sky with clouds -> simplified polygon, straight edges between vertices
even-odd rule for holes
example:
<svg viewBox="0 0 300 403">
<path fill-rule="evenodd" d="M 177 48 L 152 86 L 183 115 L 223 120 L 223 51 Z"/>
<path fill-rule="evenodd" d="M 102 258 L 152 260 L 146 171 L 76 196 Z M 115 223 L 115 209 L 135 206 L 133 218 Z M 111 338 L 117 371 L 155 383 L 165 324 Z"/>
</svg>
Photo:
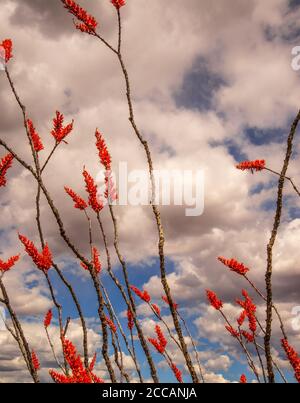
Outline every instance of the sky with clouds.
<svg viewBox="0 0 300 403">
<path fill-rule="evenodd" d="M 217 256 L 235 257 L 251 268 L 251 277 L 263 291 L 266 265 L 266 248 L 274 214 L 277 178 L 270 173 L 244 174 L 234 168 L 240 159 L 266 159 L 268 167 L 280 172 L 284 155 L 286 138 L 292 121 L 299 109 L 300 72 L 292 70 L 292 47 L 300 45 L 299 2 L 284 0 L 230 0 L 202 0 L 128 0 L 122 11 L 124 33 L 123 54 L 130 73 L 137 123 L 152 147 L 155 167 L 159 169 L 203 170 L 205 178 L 205 210 L 200 217 L 186 217 L 184 207 L 166 206 L 161 209 L 166 235 L 169 280 L 174 296 L 188 321 L 199 348 L 207 379 L 213 382 L 236 382 L 243 371 L 252 379 L 236 342 L 226 333 L 222 321 L 206 303 L 205 288 L 214 289 L 225 302 L 225 310 L 234 318 L 238 311 L 234 302 L 246 285 L 243 280 L 226 271 L 217 261 Z M 66 144 L 60 147 L 45 172 L 45 181 L 63 217 L 68 232 L 84 254 L 89 252 L 85 217 L 75 210 L 62 189 L 66 184 L 83 195 L 82 166 L 97 176 L 99 167 L 94 145 L 95 127 L 99 128 L 106 138 L 116 170 L 120 161 L 127 161 L 129 169 L 146 169 L 145 156 L 129 124 L 125 89 L 120 68 L 114 55 L 98 41 L 74 29 L 71 16 L 64 10 L 59 0 L 1 0 L 0 38 L 13 38 L 15 55 L 9 65 L 11 76 L 48 151 L 52 148 L 51 121 L 57 109 L 63 112 L 67 121 L 75 120 L 74 131 Z M 299 306 L 300 216 L 299 199 L 287 183 L 285 191 L 283 220 L 274 252 L 274 298 L 284 317 L 292 344 L 300 351 L 300 335 L 294 324 L 293 308 Z M 156 232 L 150 207 L 116 207 L 119 221 L 121 247 L 130 266 L 130 279 L 133 284 L 146 288 L 158 303 L 162 294 L 158 270 Z M 54 366 L 41 324 L 44 314 L 53 305 L 44 278 L 26 257 L 4 279 L 14 306 L 22 319 L 26 333 L 44 365 L 42 379 L 48 381 L 47 369 Z M 17 236 L 18 231 L 37 241 L 34 204 L 36 187 L 29 174 L 16 164 L 9 174 L 8 187 L 1 189 L 0 258 L 22 252 Z M 89 322 L 89 346 L 98 349 L 101 341 L 100 326 L 96 317 L 96 301 L 91 289 L 88 277 L 65 247 L 47 204 L 42 200 L 42 218 L 46 239 L 69 280 L 77 291 Z M 0 136 L 30 162 L 21 116 L 4 74 L 0 71 Z M 17 348 L 6 331 L 0 331 L 0 382 L 29 381 Z M 79 3 L 97 18 L 101 34 L 111 43 L 117 42 L 117 24 L 115 11 L 108 0 L 83 0 Z M 51 273 L 58 299 L 66 306 L 64 317 L 72 316 L 69 336 L 80 345 L 80 329 L 73 305 L 58 279 Z M 117 291 L 104 273 L 103 282 L 114 297 L 115 308 L 125 325 L 124 306 Z M 300 185 L 299 161 L 300 142 L 297 136 L 289 174 Z M 274 321 L 274 354 L 284 370 L 289 368 L 279 347 L 280 331 Z M 147 334 L 153 333 L 154 319 L 142 304 L 139 309 Z M 111 249 L 114 243 L 110 216 L 104 210 L 103 218 Z M 164 365 L 160 363 L 161 380 L 172 380 Z M 171 352 L 184 371 L 182 358 L 175 350 Z M 264 320 L 264 306 L 257 299 L 259 316 Z M 145 376 L 149 376 L 145 359 L 139 350 Z M 96 227 L 93 235 L 99 239 L 99 249 L 103 248 Z M 97 370 L 105 377 L 103 366 L 99 361 Z M 167 321 L 172 322 L 167 311 L 163 311 Z M 116 274 L 120 270 L 114 257 Z M 128 368 L 132 371 L 132 363 L 128 358 Z M 53 335 L 58 333 L 54 325 Z"/>
</svg>

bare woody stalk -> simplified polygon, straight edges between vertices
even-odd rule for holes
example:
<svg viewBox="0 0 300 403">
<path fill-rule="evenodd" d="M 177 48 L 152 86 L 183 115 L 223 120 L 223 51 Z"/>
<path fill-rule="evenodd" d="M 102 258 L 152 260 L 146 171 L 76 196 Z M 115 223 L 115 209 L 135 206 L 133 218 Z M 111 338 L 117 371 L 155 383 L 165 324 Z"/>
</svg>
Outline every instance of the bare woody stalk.
<svg viewBox="0 0 300 403">
<path fill-rule="evenodd" d="M 102 293 L 98 297 L 99 306 L 98 310 L 102 328 L 102 354 L 105 360 L 109 359 L 108 354 L 109 345 L 108 347 L 108 335 L 106 319 L 104 310 L 104 306 L 106 305 L 102 292 L 102 286 L 99 278 L 96 272 L 94 267 L 93 270 L 89 270 L 95 287 L 98 295 L 98 293 Z M 91 262 L 93 259 L 93 245 L 92 228 L 92 224 L 91 219 L 85 209 L 84 211 L 88 224 L 89 243 L 91 256 Z M 112 335 L 112 341 L 113 347 L 115 351 L 115 361 L 117 366 L 120 370 L 123 375 L 123 370 L 120 366 L 117 348 L 114 340 Z M 110 373 L 112 382 L 116 383 L 116 379 L 112 366 L 111 365 L 110 371 L 113 371 Z"/>
<path fill-rule="evenodd" d="M 144 335 L 140 324 L 137 318 L 135 302 L 132 295 L 131 291 L 128 277 L 126 264 L 119 250 L 118 243 L 118 239 L 117 222 L 115 218 L 113 213 L 112 206 L 110 206 L 110 211 L 112 215 L 114 226 L 115 238 L 114 245 L 120 262 L 122 267 L 127 289 L 128 290 L 129 299 L 127 296 L 125 291 L 123 287 L 115 275 L 112 270 L 110 256 L 106 236 L 102 222 L 99 214 L 97 214 L 97 218 L 100 228 L 106 252 L 108 259 L 107 261 L 108 265 L 108 272 L 110 276 L 120 291 L 125 302 L 128 308 L 132 313 L 135 326 L 137 330 L 139 338 L 150 368 L 152 378 L 155 383 L 159 383 L 158 375 L 146 340 Z M 135 357 L 134 361 L 137 363 L 135 353 L 133 348 L 133 353 Z"/>
<path fill-rule="evenodd" d="M 111 336 L 113 348 L 114 350 L 115 362 L 120 372 L 121 376 L 121 383 L 123 383 L 123 378 L 125 378 L 127 383 L 130 383 L 130 379 L 128 373 L 125 371 L 124 366 L 123 354 L 119 340 L 118 333 L 113 331 L 113 329 L 110 329 Z M 111 321 L 114 322 L 114 313 L 111 305 L 109 301 L 107 300 L 106 299 L 105 305 L 109 315 Z M 105 289 L 102 283 L 101 286 L 102 290 L 106 290 Z"/>
<path fill-rule="evenodd" d="M 266 332 L 264 341 L 267 364 L 268 377 L 269 383 L 275 383 L 275 379 L 271 351 L 272 322 L 273 306 L 272 278 L 273 270 L 273 250 L 281 221 L 282 210 L 283 206 L 283 191 L 286 176 L 292 154 L 294 137 L 300 120 L 300 110 L 293 123 L 287 140 L 287 147 L 285 157 L 278 184 L 278 190 L 276 206 L 276 212 L 270 240 L 267 246 L 267 266 L 265 279 L 266 283 L 267 298 L 266 321 Z"/>
<path fill-rule="evenodd" d="M 131 357 L 134 363 L 140 382 L 140 383 L 144 383 L 143 378 L 141 374 L 140 368 L 137 361 L 136 355 L 134 349 L 132 351 L 129 345 L 129 343 L 122 326 L 117 315 L 114 310 L 113 306 L 111 302 L 108 294 L 105 288 L 103 288 L 103 292 L 105 296 L 110 312 L 111 315 L 112 313 L 113 320 L 117 322 L 117 326 L 122 336 L 124 342 L 126 346 L 127 350 Z M 117 342 L 119 346 L 120 344 L 119 339 L 117 334 Z M 121 347 L 119 347 L 120 352 L 121 351 Z M 107 258 L 110 260 L 110 257 Z"/>
<path fill-rule="evenodd" d="M 9 313 L 13 323 L 15 330 L 15 338 L 19 346 L 27 367 L 32 378 L 35 383 L 39 383 L 39 378 L 36 370 L 33 364 L 32 360 L 31 351 L 27 340 L 20 322 L 11 304 L 9 297 L 2 279 L 2 274 L 0 277 L 0 288 L 2 293 L 3 299 L 1 302 L 4 303 Z"/>
<path fill-rule="evenodd" d="M 151 192 L 151 204 L 156 223 L 159 239 L 158 249 L 160 262 L 160 269 L 162 286 L 168 299 L 174 324 L 181 346 L 182 351 L 190 374 L 194 383 L 199 383 L 199 379 L 195 370 L 184 339 L 181 327 L 176 310 L 174 306 L 170 288 L 167 279 L 165 263 L 164 247 L 165 241 L 164 231 L 160 212 L 158 207 L 156 204 L 156 194 L 153 162 L 151 152 L 148 143 L 144 138 L 138 128 L 135 120 L 129 76 L 127 69 L 124 62 L 121 50 L 122 44 L 122 28 L 120 10 L 121 9 L 117 8 L 118 22 L 119 30 L 117 55 L 124 77 L 126 85 L 126 91 L 129 110 L 129 120 L 134 131 L 137 137 L 144 149 L 146 155 L 152 191 Z"/>
<path fill-rule="evenodd" d="M 36 169 L 36 174 L 41 182 L 41 176 L 48 163 L 59 145 L 56 143 L 48 157 L 42 168 L 40 168 L 39 160 L 38 155 L 35 150 L 33 144 L 28 128 L 26 120 L 26 107 L 21 101 L 10 75 L 7 67 L 5 69 L 6 75 L 13 93 L 18 104 L 21 109 L 23 118 L 23 122 L 26 133 L 30 146 Z M 74 302 L 79 315 L 83 331 L 83 343 L 84 359 L 85 367 L 88 368 L 89 364 L 87 340 L 87 330 L 83 314 L 77 297 L 70 283 L 66 280 L 58 266 L 53 262 L 53 266 L 60 278 L 68 289 Z M 36 218 L 38 230 L 39 235 L 42 247 L 46 246 L 45 245 L 41 222 L 40 217 L 40 206 L 41 186 L 38 180 L 38 188 L 36 198 Z M 50 284 L 50 278 L 47 279 L 49 286 Z M 53 291 L 52 293 L 50 289 L 51 295 L 53 297 Z M 54 302 L 55 306 L 58 307 L 55 301 Z"/>
</svg>

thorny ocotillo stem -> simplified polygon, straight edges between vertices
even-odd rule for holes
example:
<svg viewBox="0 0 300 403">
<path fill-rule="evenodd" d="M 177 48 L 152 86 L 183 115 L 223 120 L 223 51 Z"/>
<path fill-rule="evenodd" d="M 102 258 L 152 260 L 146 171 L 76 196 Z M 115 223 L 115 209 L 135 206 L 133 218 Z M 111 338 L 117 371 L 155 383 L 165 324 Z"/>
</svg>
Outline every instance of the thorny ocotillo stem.
<svg viewBox="0 0 300 403">
<path fill-rule="evenodd" d="M 135 326 L 137 330 L 138 336 L 149 365 L 152 378 L 155 383 L 159 383 L 158 375 L 146 340 L 139 322 L 136 313 L 136 309 L 134 300 L 131 291 L 127 274 L 127 269 L 126 264 L 119 250 L 118 243 L 118 237 L 117 222 L 115 218 L 113 210 L 110 205 L 110 212 L 113 220 L 115 237 L 114 243 L 115 249 L 122 267 L 125 282 L 127 277 L 127 287 L 129 295 L 129 300 L 124 289 L 118 279 L 115 275 L 112 270 L 110 259 L 107 260 L 108 265 L 107 269 L 110 276 L 120 291 L 125 302 L 128 308 L 132 313 Z M 99 214 L 97 214 L 97 217 L 106 251 L 107 256 L 109 256 L 109 252 L 108 247 L 106 236 L 102 222 Z M 133 348 L 133 353 L 136 359 L 135 351 Z"/>
<path fill-rule="evenodd" d="M 40 184 L 41 180 L 41 175 L 43 171 L 53 154 L 56 149 L 56 146 L 54 147 L 42 169 L 40 169 L 38 157 L 33 145 L 26 121 L 26 108 L 21 101 L 13 82 L 10 76 L 8 69 L 6 67 L 6 74 L 11 88 L 17 102 L 22 112 L 24 126 L 31 149 L 34 160 L 36 171 L 34 171 L 32 167 L 20 159 L 15 155 L 15 157 L 21 165 L 32 173 L 38 183 L 38 190 L 36 198 L 36 202 L 37 214 L 36 218 L 37 222 L 38 230 L 42 246 L 44 246 L 44 240 L 42 228 L 40 220 L 40 198 L 41 188 Z M 85 322 L 80 305 L 76 296 L 76 295 L 71 286 L 64 277 L 57 265 L 54 264 L 53 266 L 61 279 L 66 286 L 70 292 L 73 300 L 77 309 L 81 322 L 83 330 L 83 340 L 84 358 L 85 366 L 88 367 L 88 358 L 87 335 L 87 331 Z M 48 199 L 47 199 L 49 204 L 49 197 Z M 4 147 L 6 146 L 2 144 Z"/>
<path fill-rule="evenodd" d="M 110 329 L 110 332 L 112 341 L 112 345 L 114 350 L 115 362 L 120 372 L 121 378 L 120 382 L 123 383 L 123 378 L 125 378 L 127 383 L 130 383 L 130 379 L 128 373 L 125 371 L 124 366 L 123 354 L 119 340 L 118 333 L 113 331 L 113 329 Z M 112 322 L 114 322 L 114 314 L 110 301 L 106 300 L 105 303 L 106 308 L 109 314 L 109 317 Z M 100 282 L 102 291 L 104 295 L 108 295 L 106 294 L 104 285 Z"/>
<path fill-rule="evenodd" d="M 39 186 L 42 190 L 45 197 L 57 223 L 59 230 L 61 236 L 67 245 L 74 254 L 82 263 L 86 265 L 92 275 L 93 282 L 96 288 L 99 305 L 102 303 L 102 299 L 101 292 L 99 295 L 100 288 L 97 279 L 93 272 L 93 267 L 91 263 L 80 253 L 71 240 L 67 234 L 62 220 L 58 210 L 55 205 L 45 185 L 41 176 L 29 165 L 19 157 L 16 153 L 12 151 L 12 155 L 14 155 L 17 161 L 22 164 L 25 168 L 29 170 L 36 180 Z M 14 86 L 6 68 L 7 75 L 16 98 L 18 103 L 21 107 L 24 118 L 24 125 L 29 138 L 29 141 L 33 149 L 33 154 L 36 167 L 37 165 L 36 158 L 36 154 L 31 141 L 30 135 L 29 135 L 26 123 L 26 112 L 25 108 L 21 103 L 19 98 L 14 88 Z M 112 382 L 115 382 L 115 378 L 113 369 L 110 362 L 109 356 L 107 351 L 105 351 L 105 362 L 109 372 Z M 103 321 L 102 326 L 102 330 L 104 330 L 103 338 L 107 337 L 107 332 L 106 325 Z M 99 316 L 104 322 L 105 316 L 103 309 L 99 309 Z M 10 149 L 2 139 L 0 142 L 6 149 Z"/>
<path fill-rule="evenodd" d="M 64 365 L 65 373 L 68 374 L 68 366 L 67 361 L 64 350 L 63 343 L 63 327 L 62 312 L 62 308 L 61 304 L 59 304 L 55 296 L 52 284 L 50 279 L 48 273 L 44 272 L 45 277 L 47 281 L 51 296 L 53 302 L 57 310 L 60 333 L 60 338 L 62 346 L 63 357 L 64 361 Z"/>
<path fill-rule="evenodd" d="M 140 370 L 136 358 L 131 350 L 129 346 L 128 340 L 125 334 L 121 324 L 116 313 L 115 312 L 114 308 L 108 294 L 106 288 L 101 284 L 102 289 L 106 300 L 106 305 L 110 315 L 111 320 L 116 321 L 117 327 L 119 330 L 125 343 L 127 350 L 131 357 L 133 361 L 138 375 L 141 383 L 143 383 L 143 381 Z M 116 333 L 116 339 L 118 347 L 120 352 L 121 358 L 121 364 L 123 367 L 123 354 L 120 343 L 118 333 Z"/>
<path fill-rule="evenodd" d="M 9 313 L 15 327 L 16 332 L 16 336 L 19 340 L 19 343 L 21 350 L 24 349 L 24 358 L 30 374 L 32 378 L 35 383 L 39 383 L 39 378 L 37 372 L 32 362 L 31 355 L 31 350 L 28 343 L 23 331 L 21 324 L 12 306 L 9 298 L 4 284 L 2 280 L 2 276 L 0 276 L 0 287 L 3 297 L 5 305 Z"/>
<path fill-rule="evenodd" d="M 146 155 L 148 166 L 151 185 L 151 204 L 157 227 L 159 239 L 158 247 L 160 263 L 161 282 L 168 300 L 170 303 L 170 308 L 174 324 L 181 346 L 182 351 L 184 355 L 188 369 L 194 383 L 199 383 L 199 379 L 195 370 L 184 339 L 181 327 L 176 310 L 174 306 L 170 288 L 167 279 L 165 263 L 164 247 L 165 241 L 164 231 L 160 213 L 158 206 L 156 204 L 156 195 L 153 160 L 149 145 L 139 130 L 135 121 L 133 105 L 131 94 L 131 89 L 129 75 L 122 56 L 121 46 L 122 44 L 122 28 L 120 11 L 119 7 L 117 10 L 119 31 L 118 36 L 118 47 L 117 56 L 124 76 L 126 87 L 126 92 L 129 111 L 129 120 L 133 129 L 135 134 L 143 147 Z"/>
<path fill-rule="evenodd" d="M 277 236 L 281 220 L 283 204 L 283 192 L 285 180 L 293 149 L 293 142 L 300 119 L 300 110 L 293 123 L 287 140 L 287 147 L 285 157 L 278 184 L 278 190 L 275 217 L 270 239 L 267 248 L 267 266 L 265 279 L 266 283 L 267 299 L 266 322 L 266 332 L 264 341 L 269 383 L 274 383 L 275 381 L 271 351 L 272 322 L 273 304 L 272 284 L 273 262 L 273 249 Z"/>
<path fill-rule="evenodd" d="M 106 321 L 105 310 L 104 312 L 105 301 L 102 293 L 100 281 L 97 273 L 95 269 L 92 264 L 92 267 L 87 267 L 92 279 L 97 296 L 98 304 L 98 312 L 101 324 L 102 332 L 102 355 L 106 364 L 106 366 L 109 372 L 112 383 L 117 383 L 116 375 L 112 366 L 109 355 L 108 338 L 108 329 Z M 93 255 L 93 248 L 92 227 L 91 220 L 89 216 L 85 210 L 84 210 L 88 223 L 89 242 L 91 254 L 91 260 Z"/>
<path fill-rule="evenodd" d="M 198 350 L 196 344 L 189 328 L 186 322 L 186 321 L 179 311 L 177 311 L 179 317 L 182 322 L 185 329 L 191 341 L 195 353 L 196 359 L 198 366 L 199 371 L 202 382 L 205 383 L 205 380 L 201 363 Z"/>
</svg>

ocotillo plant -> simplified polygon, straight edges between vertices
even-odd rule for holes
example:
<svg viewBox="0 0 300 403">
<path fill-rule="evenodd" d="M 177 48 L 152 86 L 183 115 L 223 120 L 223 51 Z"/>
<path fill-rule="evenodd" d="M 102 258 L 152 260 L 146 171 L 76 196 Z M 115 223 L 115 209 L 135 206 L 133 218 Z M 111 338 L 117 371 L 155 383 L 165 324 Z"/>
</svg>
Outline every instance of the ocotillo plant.
<svg viewBox="0 0 300 403">
<path fill-rule="evenodd" d="M 39 351 L 33 349 L 21 317 L 16 312 L 6 285 L 6 279 L 12 270 L 17 270 L 21 259 L 28 259 L 46 283 L 53 307 L 45 313 L 43 325 L 47 341 L 56 367 L 48 371 L 48 380 L 57 383 L 160 382 L 160 367 L 167 369 L 173 382 L 184 382 L 203 383 L 207 382 L 200 346 L 184 316 L 181 306 L 175 301 L 167 272 L 163 218 L 156 200 L 156 186 L 152 148 L 136 121 L 130 78 L 122 46 L 123 33 L 122 8 L 126 6 L 125 0 L 111 0 L 116 14 L 117 33 L 116 45 L 111 44 L 103 37 L 97 19 L 73 0 L 61 0 L 63 12 L 68 11 L 73 17 L 73 23 L 79 35 L 86 35 L 108 49 L 114 57 L 123 80 L 122 95 L 125 87 L 124 103 L 128 109 L 129 127 L 135 137 L 139 142 L 147 168 L 150 190 L 149 203 L 158 237 L 158 270 L 163 292 L 162 301 L 154 300 L 147 290 L 138 288 L 130 268 L 119 230 L 121 225 L 115 208 L 118 197 L 118 189 L 113 173 L 113 153 L 100 129 L 95 128 L 94 151 L 104 175 L 102 192 L 96 177 L 97 173 L 90 170 L 88 156 L 82 169 L 82 181 L 72 188 L 66 183 L 64 189 L 65 203 L 73 214 L 82 215 L 85 225 L 81 232 L 89 252 L 83 253 L 65 221 L 61 206 L 56 202 L 45 177 L 50 164 L 62 148 L 68 154 L 68 142 L 77 141 L 72 137 L 76 120 L 65 121 L 65 115 L 59 111 L 55 112 L 49 135 L 53 142 L 49 151 L 38 129 L 39 123 L 34 121 L 14 82 L 14 73 L 10 66 L 11 59 L 19 55 L 13 53 L 13 41 L 6 38 L 1 44 L 4 54 L 4 73 L 12 96 L 22 119 L 24 135 L 20 142 L 29 149 L 31 160 L 27 161 L 10 142 L 0 138 L 0 146 L 4 150 L 0 162 L 0 189 L 11 185 L 10 171 L 13 165 L 19 165 L 29 175 L 36 190 L 34 204 L 37 235 L 33 241 L 25 234 L 15 231 L 21 248 L 13 255 L 0 258 L 0 302 L 7 310 L 9 317 L 5 322 L 6 328 L 16 342 L 33 382 L 40 383 L 40 373 L 43 369 L 43 362 L 39 357 Z M 220 315 L 224 323 L 224 334 L 229 334 L 237 343 L 253 376 L 253 381 L 260 383 L 289 382 L 276 352 L 281 345 L 281 354 L 288 362 L 297 382 L 300 382 L 300 357 L 291 345 L 286 327 L 273 296 L 273 251 L 282 219 L 283 201 L 285 185 L 290 185 L 299 197 L 300 192 L 288 172 L 294 141 L 300 118 L 300 111 L 293 123 L 287 139 L 287 147 L 281 171 L 277 172 L 270 167 L 265 160 L 245 161 L 235 166 L 238 170 L 261 174 L 266 170 L 279 178 L 275 216 L 269 242 L 266 248 L 265 290 L 260 289 L 251 278 L 251 269 L 235 258 L 217 257 L 220 263 L 245 281 L 247 288 L 237 294 L 236 307 L 240 309 L 239 316 L 232 318 L 226 311 L 226 304 L 211 290 L 206 290 L 209 303 Z M 47 221 L 43 219 L 44 210 L 41 206 L 44 199 L 55 223 L 59 241 L 76 262 L 78 269 L 90 279 L 90 294 L 94 297 L 101 353 L 94 351 L 89 343 L 89 320 L 85 314 L 76 287 L 66 274 L 47 237 Z M 56 289 L 57 281 L 61 283 L 75 308 L 80 328 L 81 343 L 77 346 L 68 334 L 72 320 Z M 282 336 L 279 341 L 273 338 L 273 317 L 278 319 Z M 266 307 L 265 321 L 259 315 L 255 298 Z M 117 298 L 121 298 L 124 309 L 123 316 L 119 313 L 115 302 Z M 249 376 L 241 373 L 239 383 L 247 383 Z M 141 314 L 141 307 L 148 311 L 151 321 Z M 116 260 L 122 270 L 116 271 L 113 266 Z M 111 287 L 107 287 L 104 276 L 110 280 Z M 147 323 L 151 325 L 152 337 L 148 333 Z M 55 272 L 59 280 L 54 281 L 51 272 Z M 108 235 L 113 232 L 113 241 L 111 245 Z M 201 295 L 205 290 L 199 290 L 199 304 Z M 107 229 L 107 215 L 111 229 Z"/>
</svg>

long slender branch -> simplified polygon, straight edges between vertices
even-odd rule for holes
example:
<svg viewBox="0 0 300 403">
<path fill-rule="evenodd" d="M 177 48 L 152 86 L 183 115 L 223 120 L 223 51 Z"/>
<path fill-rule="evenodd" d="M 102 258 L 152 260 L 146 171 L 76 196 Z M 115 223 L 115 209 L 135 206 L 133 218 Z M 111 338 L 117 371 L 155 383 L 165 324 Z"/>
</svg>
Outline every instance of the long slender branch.
<svg viewBox="0 0 300 403">
<path fill-rule="evenodd" d="M 22 346 L 21 352 L 23 348 L 25 353 L 24 359 L 26 355 L 25 361 L 32 378 L 35 383 L 39 383 L 39 378 L 36 370 L 32 362 L 31 355 L 31 351 L 20 322 L 14 310 L 13 309 L 1 276 L 0 277 L 0 287 L 5 303 L 6 307 L 15 326 L 16 334 L 19 338 Z"/>
<path fill-rule="evenodd" d="M 127 275 L 127 269 L 126 264 L 119 250 L 118 245 L 118 239 L 117 224 L 116 220 L 113 220 L 115 233 L 115 239 L 114 243 L 117 254 L 122 266 L 123 272 L 125 279 L 127 278 L 127 289 L 129 289 L 129 297 L 131 294 L 131 299 L 127 297 L 126 293 L 123 287 L 115 275 L 112 270 L 110 258 L 107 261 L 108 265 L 107 269 L 110 276 L 120 291 L 125 302 L 128 308 L 132 313 L 135 326 L 137 330 L 139 339 L 142 347 L 146 356 L 150 369 L 152 378 L 155 383 L 159 383 L 159 381 L 154 363 L 144 335 L 136 314 L 136 309 L 134 300 L 132 296 L 129 281 Z M 107 256 L 110 256 L 109 253 L 107 241 L 106 236 L 102 222 L 99 213 L 97 217 L 106 251 Z M 134 350 L 133 351 L 136 358 Z"/>
<path fill-rule="evenodd" d="M 160 264 L 161 281 L 166 295 L 170 303 L 170 308 L 174 324 L 188 368 L 194 383 L 199 383 L 199 379 L 194 367 L 185 342 L 180 324 L 176 310 L 174 306 L 170 288 L 168 282 L 166 273 L 164 249 L 165 239 L 161 216 L 158 206 L 156 204 L 156 191 L 153 162 L 151 152 L 148 143 L 144 138 L 138 128 L 135 120 L 129 76 L 127 69 L 124 62 L 121 50 L 122 38 L 122 29 L 120 9 L 117 9 L 118 23 L 119 31 L 118 38 L 118 50 L 117 55 L 125 81 L 127 100 L 129 111 L 129 120 L 136 136 L 144 149 L 148 165 L 150 181 L 151 183 L 151 203 L 159 238 L 158 249 Z"/>
<path fill-rule="evenodd" d="M 300 119 L 300 110 L 293 123 L 287 140 L 287 147 L 285 157 L 278 184 L 278 190 L 275 217 L 270 239 L 267 248 L 267 266 L 265 279 L 266 281 L 267 301 L 266 320 L 266 333 L 264 342 L 266 355 L 268 374 L 269 383 L 274 383 L 275 381 L 271 352 L 272 321 L 273 305 L 272 279 L 273 269 L 273 250 L 281 221 L 281 217 L 283 204 L 283 192 L 285 179 L 293 149 L 293 141 Z"/>
<path fill-rule="evenodd" d="M 299 197 L 300 197 L 300 192 L 294 182 L 292 178 L 287 176 L 285 176 L 285 179 L 289 181 L 291 184 L 293 188 Z M 265 167 L 264 169 L 278 176 L 282 175 L 281 174 L 269 168 Z"/>
</svg>

